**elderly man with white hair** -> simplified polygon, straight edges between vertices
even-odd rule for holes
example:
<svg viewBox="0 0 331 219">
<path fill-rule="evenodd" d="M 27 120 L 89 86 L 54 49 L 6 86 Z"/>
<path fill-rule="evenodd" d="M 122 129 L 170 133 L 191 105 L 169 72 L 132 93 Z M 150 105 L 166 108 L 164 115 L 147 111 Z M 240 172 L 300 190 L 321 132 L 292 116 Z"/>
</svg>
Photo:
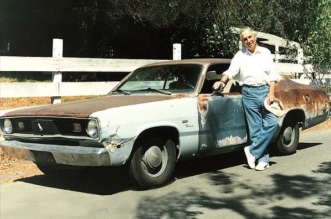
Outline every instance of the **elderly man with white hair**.
<svg viewBox="0 0 331 219">
<path fill-rule="evenodd" d="M 232 59 L 229 69 L 223 73 L 221 80 L 215 83 L 213 87 L 216 91 L 220 86 L 224 87 L 227 81 L 239 74 L 239 82 L 242 86 L 242 93 L 244 109 L 249 129 L 250 145 L 244 148 L 248 164 L 250 168 L 261 171 L 269 168 L 269 154 L 267 148 L 276 130 L 278 123 L 277 116 L 267 110 L 264 105 L 265 99 L 268 105 L 275 101 L 274 90 L 279 77 L 275 70 L 273 60 L 269 49 L 262 47 L 257 44 L 257 37 L 254 31 L 251 28 L 247 27 L 240 30 L 240 38 L 244 46 L 244 48 L 238 51 Z"/>
</svg>

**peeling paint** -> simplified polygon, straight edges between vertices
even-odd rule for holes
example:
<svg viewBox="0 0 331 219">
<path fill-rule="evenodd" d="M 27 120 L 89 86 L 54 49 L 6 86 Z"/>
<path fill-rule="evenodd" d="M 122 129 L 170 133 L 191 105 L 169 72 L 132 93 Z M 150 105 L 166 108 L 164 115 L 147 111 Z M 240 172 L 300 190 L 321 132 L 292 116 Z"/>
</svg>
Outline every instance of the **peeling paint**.
<svg viewBox="0 0 331 219">
<path fill-rule="evenodd" d="M 210 150 L 222 147 L 227 147 L 227 146 L 243 144 L 247 142 L 247 129 L 246 122 L 243 109 L 242 97 L 240 93 L 234 94 L 227 94 L 215 96 L 207 95 L 203 95 L 197 98 L 198 103 L 199 117 L 199 149 L 203 151 Z"/>
<path fill-rule="evenodd" d="M 119 141 L 112 140 L 114 141 L 109 142 L 105 142 L 105 146 L 109 152 L 114 148 L 119 148 L 125 146 L 127 144 L 128 144 L 136 138 L 134 137 L 131 138 L 127 140 Z"/>
<path fill-rule="evenodd" d="M 207 148 L 207 144 L 201 144 L 201 148 Z"/>
<path fill-rule="evenodd" d="M 103 142 L 104 146 L 107 150 L 109 152 L 109 156 L 111 164 L 112 165 L 120 165 L 124 164 L 129 157 L 130 154 L 132 149 L 135 137 L 133 137 L 129 139 L 114 139 L 114 136 L 113 136 L 111 141 L 107 141 Z"/>
<path fill-rule="evenodd" d="M 136 136 L 126 139 L 119 138 L 118 132 L 119 132 L 120 127 L 119 125 L 116 129 L 115 133 L 109 136 L 109 138 L 102 139 L 102 143 L 108 152 L 110 161 L 112 165 L 121 165 L 125 163 L 129 156 L 136 137 Z"/>
<path fill-rule="evenodd" d="M 217 142 L 217 146 L 220 147 L 230 145 L 235 145 L 242 144 L 247 142 L 247 135 L 243 138 L 242 138 L 238 136 L 234 136 L 230 135 L 232 136 L 227 137 L 224 139 L 218 140 Z"/>
<path fill-rule="evenodd" d="M 197 98 L 198 104 L 198 109 L 200 113 L 201 117 L 201 123 L 202 127 L 205 127 L 206 123 L 206 116 L 208 112 L 209 104 L 208 106 L 208 101 L 210 101 L 213 99 L 209 96 L 211 95 L 201 95 Z"/>
<path fill-rule="evenodd" d="M 135 136 L 129 139 L 122 140 L 118 139 L 117 140 L 118 135 L 119 134 L 117 134 L 120 127 L 118 126 L 116 130 L 115 134 L 112 135 L 107 139 L 103 141 L 103 144 L 107 150 L 111 153 L 113 150 L 113 148 L 118 148 L 123 146 L 129 143 L 135 139 Z"/>
</svg>

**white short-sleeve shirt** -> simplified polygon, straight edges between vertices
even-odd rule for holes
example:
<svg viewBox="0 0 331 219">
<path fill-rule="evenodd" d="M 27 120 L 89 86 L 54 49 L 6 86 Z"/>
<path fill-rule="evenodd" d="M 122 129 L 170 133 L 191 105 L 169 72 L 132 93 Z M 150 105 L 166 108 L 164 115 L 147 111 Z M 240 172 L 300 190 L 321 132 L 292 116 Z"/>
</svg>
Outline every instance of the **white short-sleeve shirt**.
<svg viewBox="0 0 331 219">
<path fill-rule="evenodd" d="M 259 86 L 268 84 L 272 81 L 277 82 L 280 78 L 278 73 L 276 73 L 273 60 L 271 56 L 271 53 L 269 49 L 263 47 L 257 46 L 256 50 L 253 54 L 246 48 L 239 50 L 235 55 L 231 62 L 229 69 L 223 73 L 231 79 L 239 73 L 239 83 L 242 85 Z"/>
</svg>

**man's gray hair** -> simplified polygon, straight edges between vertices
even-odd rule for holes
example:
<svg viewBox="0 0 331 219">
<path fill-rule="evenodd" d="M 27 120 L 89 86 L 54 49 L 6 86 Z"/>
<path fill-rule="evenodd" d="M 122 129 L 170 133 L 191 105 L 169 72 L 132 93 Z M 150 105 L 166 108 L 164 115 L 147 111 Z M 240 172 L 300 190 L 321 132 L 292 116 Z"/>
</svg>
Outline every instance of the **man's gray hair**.
<svg viewBox="0 0 331 219">
<path fill-rule="evenodd" d="M 252 33 L 256 36 L 256 34 L 254 30 L 252 28 L 248 27 L 243 27 L 245 28 L 241 28 L 239 32 L 240 38 L 241 41 L 242 39 L 242 34 L 244 31 L 248 31 Z"/>
</svg>

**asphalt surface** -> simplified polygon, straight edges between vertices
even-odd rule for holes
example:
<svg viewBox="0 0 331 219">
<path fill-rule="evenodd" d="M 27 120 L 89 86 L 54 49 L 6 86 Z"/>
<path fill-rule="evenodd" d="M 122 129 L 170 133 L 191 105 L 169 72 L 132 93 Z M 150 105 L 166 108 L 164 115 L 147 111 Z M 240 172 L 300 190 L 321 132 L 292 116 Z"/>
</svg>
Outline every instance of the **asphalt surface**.
<svg viewBox="0 0 331 219">
<path fill-rule="evenodd" d="M 331 143 L 330 139 L 331 129 L 326 130 L 301 133 L 299 148 L 295 154 L 288 156 L 281 156 L 276 153 L 272 154 L 271 161 L 271 166 L 268 170 L 261 172 L 248 169 L 243 151 L 220 156 L 197 160 L 178 164 L 174 180 L 166 186 L 146 191 L 140 190 L 130 182 L 122 170 L 112 171 L 100 169 L 95 173 L 92 168 L 86 175 L 73 176 L 61 178 L 50 178 L 42 175 L 28 178 L 0 186 L 0 219 L 58 218 L 62 219 L 71 218 L 119 218 L 123 219 L 132 218 L 144 219 L 155 218 L 170 219 L 199 218 L 271 218 L 331 218 Z"/>
</svg>

